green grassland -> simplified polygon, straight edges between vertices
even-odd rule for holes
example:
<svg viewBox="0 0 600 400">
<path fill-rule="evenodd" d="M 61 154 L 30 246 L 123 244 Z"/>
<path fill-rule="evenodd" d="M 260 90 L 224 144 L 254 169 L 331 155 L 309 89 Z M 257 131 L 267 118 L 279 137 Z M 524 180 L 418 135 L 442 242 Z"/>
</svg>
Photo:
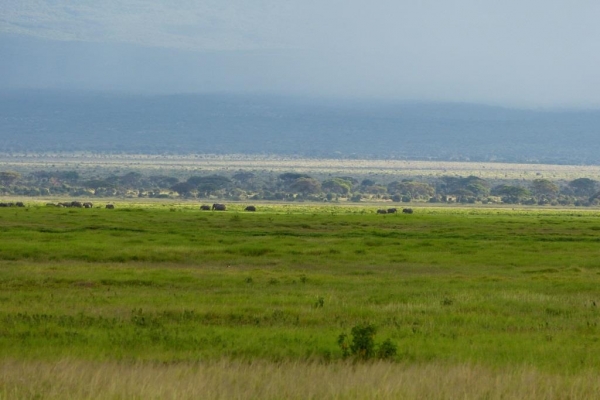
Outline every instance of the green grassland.
<svg viewBox="0 0 600 400">
<path fill-rule="evenodd" d="M 214 362 L 221 360 L 328 363 L 343 362 L 337 338 L 361 323 L 377 326 L 376 343 L 389 338 L 399 349 L 392 362 L 408 365 L 473 365 L 494 369 L 531 368 L 544 373 L 570 376 L 600 369 L 600 213 L 596 211 L 418 208 L 413 215 L 377 215 L 369 207 L 264 205 L 255 213 L 244 213 L 240 204 L 225 212 L 200 211 L 196 205 L 118 204 L 116 209 L 70 209 L 31 205 L 26 208 L 0 208 L 0 353 L 4 362 L 50 362 L 67 359 L 85 362 L 159 362 L 163 363 Z"/>
</svg>

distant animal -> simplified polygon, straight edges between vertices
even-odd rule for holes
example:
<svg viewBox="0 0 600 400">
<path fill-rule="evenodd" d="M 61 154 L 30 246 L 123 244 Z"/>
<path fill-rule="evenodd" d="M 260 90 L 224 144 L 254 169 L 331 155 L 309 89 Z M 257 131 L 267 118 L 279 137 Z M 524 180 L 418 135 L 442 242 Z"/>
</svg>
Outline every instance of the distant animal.
<svg viewBox="0 0 600 400">
<path fill-rule="evenodd" d="M 112 204 L 108 204 L 104 207 L 107 209 L 113 209 L 116 207 Z"/>
<path fill-rule="evenodd" d="M 248 206 L 245 209 L 245 211 L 255 212 L 256 211 L 256 207 L 252 205 Z"/>
<path fill-rule="evenodd" d="M 83 206 L 83 204 L 81 202 L 77 201 L 72 201 L 71 203 L 71 207 L 82 208 Z"/>
<path fill-rule="evenodd" d="M 412 214 L 413 212 L 414 211 L 410 208 L 404 208 L 402 211 L 403 213 L 408 214 Z"/>
<path fill-rule="evenodd" d="M 201 205 L 200 208 L 200 210 L 211 210 L 211 207 L 208 205 Z"/>
<path fill-rule="evenodd" d="M 82 204 L 84 208 L 93 208 L 93 204 L 90 202 L 85 202 Z"/>
<path fill-rule="evenodd" d="M 388 210 L 387 208 L 387 213 L 397 213 L 397 208 L 389 208 Z"/>
<path fill-rule="evenodd" d="M 383 209 L 378 209 L 377 212 L 377 214 L 387 214 L 387 210 Z"/>
<path fill-rule="evenodd" d="M 226 209 L 226 205 L 224 204 L 215 203 L 212 207 L 212 210 L 221 211 L 225 211 Z"/>
</svg>

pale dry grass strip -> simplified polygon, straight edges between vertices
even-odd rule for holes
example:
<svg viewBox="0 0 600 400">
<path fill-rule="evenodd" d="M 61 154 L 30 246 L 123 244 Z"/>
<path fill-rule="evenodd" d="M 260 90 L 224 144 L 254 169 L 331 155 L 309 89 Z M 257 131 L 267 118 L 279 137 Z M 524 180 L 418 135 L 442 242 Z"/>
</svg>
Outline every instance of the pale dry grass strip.
<svg viewBox="0 0 600 400">
<path fill-rule="evenodd" d="M 516 164 L 512 163 L 405 160 L 308 159 L 293 157 L 232 154 L 226 155 L 145 155 L 141 154 L 111 155 L 98 155 L 86 153 L 61 153 L 52 155 L 42 154 L 17 154 L 9 155 L 0 153 L 0 169 L 18 171 L 22 173 L 33 170 L 56 169 L 70 169 L 75 162 L 82 171 L 98 168 L 110 169 L 118 167 L 140 171 L 180 171 L 188 174 L 199 169 L 213 172 L 243 169 L 253 171 L 320 173 L 361 176 L 373 173 L 385 176 L 436 177 L 445 175 L 466 176 L 473 175 L 488 179 L 520 179 L 531 180 L 541 177 L 553 179 L 572 179 L 585 177 L 598 180 L 600 176 L 600 165 Z"/>
<path fill-rule="evenodd" d="M 522 367 L 515 369 L 495 370 L 474 365 L 408 364 L 379 363 L 355 364 L 340 362 L 325 364 L 310 362 L 289 362 L 275 363 L 263 361 L 247 362 L 225 360 L 213 362 L 176 364 L 111 362 L 91 362 L 75 360 L 64 360 L 56 362 L 0 360 L 0 399 L 7 399 L 587 399 L 596 398 L 600 392 L 600 382 L 595 371 L 582 372 L 574 375 L 563 375 L 544 373 L 532 368 Z"/>
</svg>

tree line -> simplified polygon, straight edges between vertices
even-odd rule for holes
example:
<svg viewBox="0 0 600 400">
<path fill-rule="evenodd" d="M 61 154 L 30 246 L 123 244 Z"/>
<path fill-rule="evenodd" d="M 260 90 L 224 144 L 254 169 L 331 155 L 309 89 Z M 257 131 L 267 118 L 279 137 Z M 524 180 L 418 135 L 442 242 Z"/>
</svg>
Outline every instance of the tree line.
<svg viewBox="0 0 600 400">
<path fill-rule="evenodd" d="M 288 172 L 279 174 L 238 171 L 228 174 L 193 175 L 183 179 L 165 175 L 145 175 L 139 172 L 130 172 L 120 175 L 113 174 L 105 177 L 86 177 L 75 171 L 36 171 L 24 174 L 12 171 L 0 171 L 0 195 L 37 196 L 135 197 L 144 198 L 162 198 L 297 201 L 376 201 L 450 203 L 495 203 L 537 205 L 559 205 L 592 206 L 600 204 L 600 186 L 598 181 L 587 178 L 579 178 L 569 181 L 554 181 L 543 178 L 520 182 L 508 181 L 491 181 L 475 176 L 444 176 L 431 180 L 404 179 L 383 183 L 370 178 L 360 179 L 350 176 L 341 176 L 318 178 L 304 173 Z"/>
</svg>

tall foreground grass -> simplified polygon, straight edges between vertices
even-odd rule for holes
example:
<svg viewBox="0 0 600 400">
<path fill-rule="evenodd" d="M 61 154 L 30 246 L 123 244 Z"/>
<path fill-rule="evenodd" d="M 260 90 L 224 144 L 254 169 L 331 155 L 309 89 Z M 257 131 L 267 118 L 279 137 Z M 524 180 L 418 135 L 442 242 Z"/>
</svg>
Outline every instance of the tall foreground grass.
<svg viewBox="0 0 600 400">
<path fill-rule="evenodd" d="M 66 209 L 31 207 L 22 209 L 0 209 L 0 381 L 3 397 L 110 398 L 194 397 L 202 389 L 202 398 L 274 398 L 397 397 L 585 398 L 598 387 L 592 371 L 600 371 L 600 218 L 596 212 L 416 209 L 413 215 L 377 215 L 360 210 L 310 207 L 300 213 L 275 208 L 258 213 L 204 212 L 189 208 Z M 399 348 L 391 363 L 355 364 L 345 358 L 337 343 L 338 336 L 365 322 L 377 327 L 376 343 L 389 339 Z"/>
<path fill-rule="evenodd" d="M 64 359 L 56 362 L 39 361 L 31 362 L 5 360 L 0 363 L 0 399 L 235 399 L 501 399 L 588 399 L 597 398 L 600 388 L 597 371 L 583 371 L 576 375 L 566 376 L 541 372 L 532 367 L 520 367 L 508 369 L 493 369 L 471 364 L 447 365 L 437 363 L 421 364 L 398 364 L 381 362 L 362 364 L 341 363 L 326 364 L 311 362 L 288 362 L 274 363 L 262 361 L 246 362 L 228 360 L 206 363 L 164 364 L 154 363 L 92 362 Z"/>
</svg>

